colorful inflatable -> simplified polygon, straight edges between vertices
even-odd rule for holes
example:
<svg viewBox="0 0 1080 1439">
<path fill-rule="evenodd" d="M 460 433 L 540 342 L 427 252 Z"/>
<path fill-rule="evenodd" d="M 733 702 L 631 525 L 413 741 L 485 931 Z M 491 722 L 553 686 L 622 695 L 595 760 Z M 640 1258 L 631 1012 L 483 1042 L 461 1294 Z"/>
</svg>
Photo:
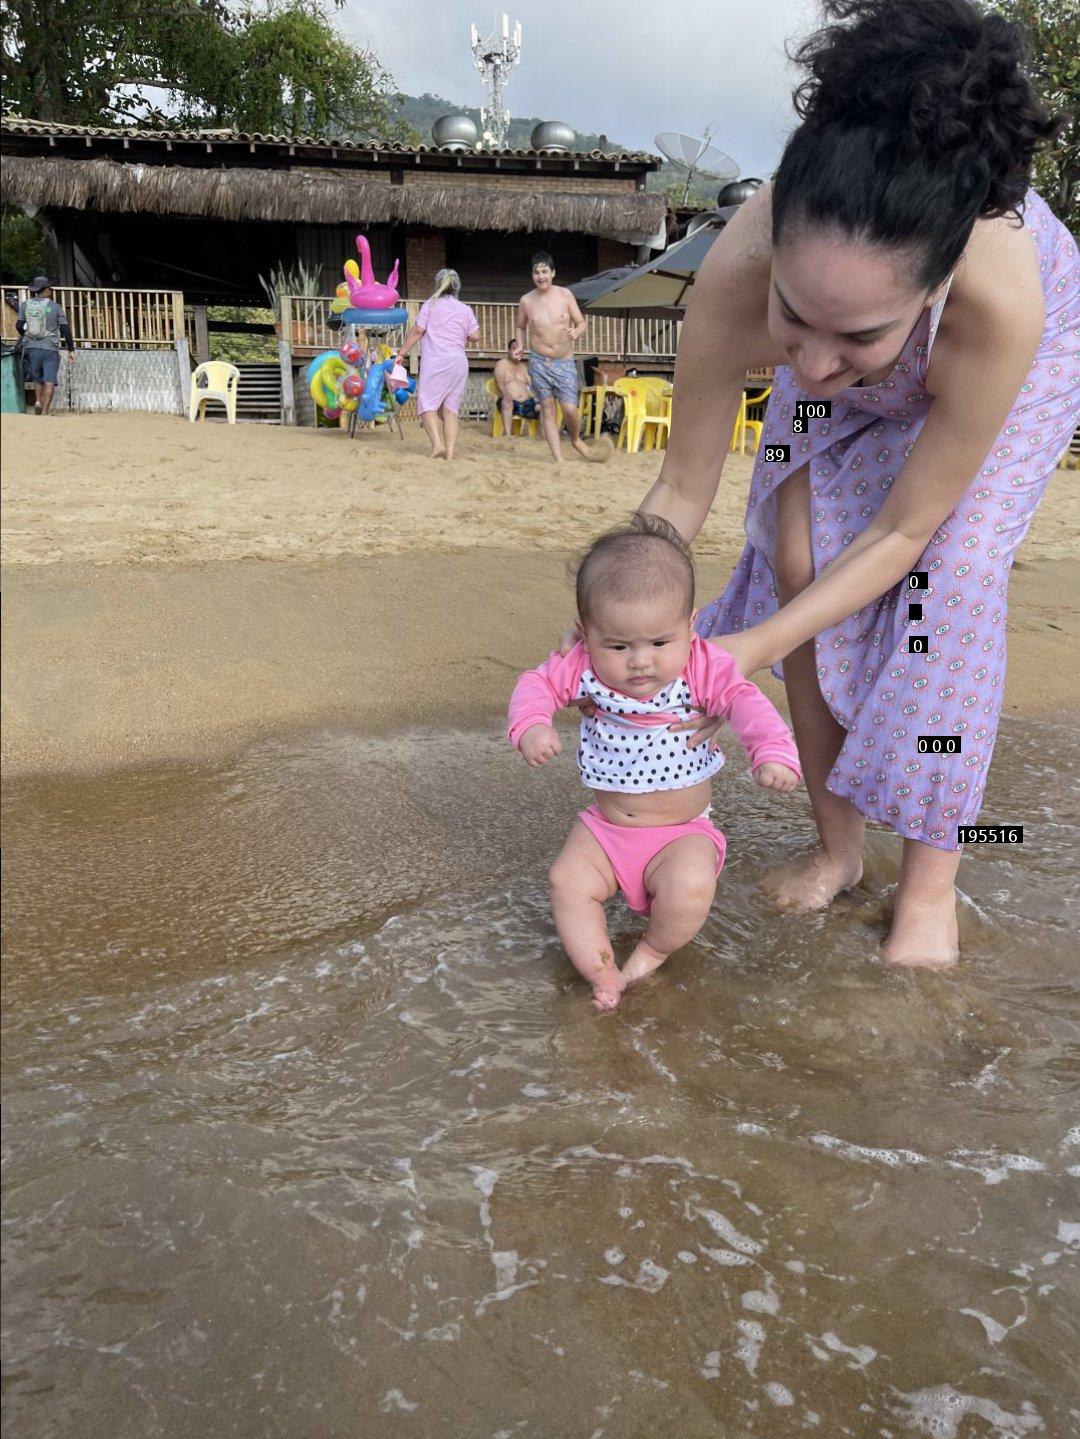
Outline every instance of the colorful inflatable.
<svg viewBox="0 0 1080 1439">
<path fill-rule="evenodd" d="M 312 398 L 328 419 L 335 420 L 343 413 L 358 411 L 358 418 L 365 423 L 387 418 L 395 405 L 405 404 L 415 391 L 415 379 L 396 366 L 387 346 L 380 346 L 382 357 L 364 366 L 362 353 L 356 343 L 348 342 L 338 351 L 327 351 L 315 357 L 308 365 L 305 375 Z M 401 374 L 390 378 L 396 368 Z"/>
<path fill-rule="evenodd" d="M 407 313 L 402 309 L 398 311 L 400 296 L 396 287 L 398 278 L 400 261 L 396 259 L 385 284 L 375 281 L 368 241 L 364 235 L 357 235 L 356 244 L 362 264 L 350 259 L 344 263 L 345 279 L 337 288 L 331 307 L 332 312 L 342 314 L 345 323 L 361 324 L 368 323 L 406 323 Z M 388 311 L 401 314 L 401 319 L 387 319 Z M 368 319 L 356 317 L 363 312 L 371 312 Z"/>
<path fill-rule="evenodd" d="M 388 419 L 394 414 L 395 404 L 404 404 L 415 391 L 415 380 L 393 362 L 393 352 L 386 343 L 368 345 L 367 337 L 362 332 L 358 340 L 346 337 L 339 350 L 328 350 L 312 359 L 304 375 L 314 402 L 330 420 L 355 412 L 358 419 L 366 423 Z M 396 260 L 385 284 L 375 281 L 368 241 L 362 234 L 355 237 L 361 264 L 349 259 L 344 266 L 345 280 L 339 284 L 330 308 L 343 325 L 384 335 L 388 329 L 408 327 L 408 310 L 402 304 L 396 287 L 400 264 Z"/>
</svg>

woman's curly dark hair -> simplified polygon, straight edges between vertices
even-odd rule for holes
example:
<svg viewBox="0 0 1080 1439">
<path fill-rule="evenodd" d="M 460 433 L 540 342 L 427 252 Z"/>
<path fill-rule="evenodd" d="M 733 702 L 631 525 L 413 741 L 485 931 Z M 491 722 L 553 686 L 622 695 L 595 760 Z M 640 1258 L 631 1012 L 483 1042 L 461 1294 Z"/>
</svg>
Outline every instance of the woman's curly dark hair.
<svg viewBox="0 0 1080 1439">
<path fill-rule="evenodd" d="M 791 58 L 810 72 L 793 94 L 802 123 L 787 142 L 773 186 L 772 217 L 774 245 L 802 225 L 837 227 L 845 237 L 911 250 L 919 285 L 934 290 L 958 262 L 975 220 L 1021 212 L 1035 150 L 1054 139 L 1067 118 L 1051 116 L 1034 93 L 1025 71 L 1027 44 L 1022 28 L 998 15 L 981 13 L 969 0 L 825 0 L 826 25 L 795 48 Z"/>
</svg>

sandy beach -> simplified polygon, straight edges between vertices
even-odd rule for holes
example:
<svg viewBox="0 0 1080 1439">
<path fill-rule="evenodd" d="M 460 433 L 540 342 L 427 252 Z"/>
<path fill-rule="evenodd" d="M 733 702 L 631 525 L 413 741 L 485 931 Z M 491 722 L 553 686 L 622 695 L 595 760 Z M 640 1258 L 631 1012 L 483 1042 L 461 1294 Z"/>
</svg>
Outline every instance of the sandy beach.
<svg viewBox="0 0 1080 1439">
<path fill-rule="evenodd" d="M 52 418 L 5 417 L 2 429 L 4 608 L 4 761 L 8 773 L 86 770 L 222 753 L 265 734 L 325 723 L 375 732 L 415 723 L 482 723 L 502 711 L 515 674 L 554 645 L 572 608 L 565 561 L 595 533 L 629 514 L 658 472 L 657 454 L 615 455 L 607 465 L 553 464 L 542 441 L 491 441 L 483 426 L 464 425 L 459 457 L 449 464 L 427 461 L 419 429 L 410 425 L 405 440 L 377 431 L 350 442 L 343 432 L 203 424 L 162 416 L 126 414 Z M 1021 554 L 1011 589 L 1007 712 L 1052 715 L 1080 707 L 1080 677 L 1062 659 L 1080 639 L 1080 490 L 1074 472 L 1058 471 Z M 701 600 L 718 593 L 740 548 L 750 459 L 731 456 L 719 499 L 696 545 Z"/>
</svg>

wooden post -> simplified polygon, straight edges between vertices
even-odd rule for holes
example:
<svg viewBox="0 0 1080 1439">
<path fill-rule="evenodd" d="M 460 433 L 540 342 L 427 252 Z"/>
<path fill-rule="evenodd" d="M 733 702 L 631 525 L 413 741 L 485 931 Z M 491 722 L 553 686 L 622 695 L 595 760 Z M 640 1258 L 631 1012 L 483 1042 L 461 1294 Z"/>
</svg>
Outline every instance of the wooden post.
<svg viewBox="0 0 1080 1439">
<path fill-rule="evenodd" d="M 210 360 L 207 321 L 207 309 L 205 305 L 195 304 L 193 308 L 193 313 L 195 336 L 195 355 L 196 363 L 201 363 Z"/>
<path fill-rule="evenodd" d="M 297 424 L 292 367 L 292 345 L 283 339 L 278 344 L 280 372 L 281 376 L 282 415 L 282 424 L 291 426 Z"/>
<path fill-rule="evenodd" d="M 173 336 L 174 342 L 184 339 L 185 357 L 187 352 L 184 318 L 184 300 L 183 293 L 179 291 L 172 291 Z"/>
<path fill-rule="evenodd" d="M 175 339 L 174 346 L 177 357 L 178 374 L 181 402 L 180 414 L 185 416 L 188 414 L 190 402 L 191 370 L 188 343 L 182 327 Z"/>
</svg>

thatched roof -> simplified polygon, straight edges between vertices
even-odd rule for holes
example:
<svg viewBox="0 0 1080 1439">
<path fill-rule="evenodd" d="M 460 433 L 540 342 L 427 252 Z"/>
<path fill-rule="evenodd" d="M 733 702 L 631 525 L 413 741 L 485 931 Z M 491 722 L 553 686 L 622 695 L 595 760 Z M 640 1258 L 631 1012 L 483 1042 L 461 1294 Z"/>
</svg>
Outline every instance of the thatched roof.
<svg viewBox="0 0 1080 1439">
<path fill-rule="evenodd" d="M 147 128 L 136 126 L 101 126 L 73 125 L 16 116 L 2 116 L 0 120 L 0 135 L 50 139 L 117 140 L 124 142 L 176 143 L 187 142 L 215 150 L 226 145 L 241 146 L 256 149 L 283 147 L 308 151 L 331 151 L 335 154 L 362 156 L 372 154 L 406 158 L 448 156 L 456 154 L 451 148 L 422 143 L 418 145 L 377 137 L 358 140 L 349 138 L 305 135 L 272 135 L 259 132 L 242 132 L 227 128 L 179 129 Z M 569 160 L 603 161 L 609 164 L 656 169 L 662 164 L 659 156 L 639 151 L 561 151 L 518 148 L 489 149 L 480 147 L 468 153 L 483 158 Z"/>
<path fill-rule="evenodd" d="M 631 190 L 606 192 L 559 191 L 557 180 L 538 181 L 531 191 L 507 185 L 469 183 L 467 178 L 395 184 L 379 176 L 347 170 L 277 170 L 140 164 L 101 159 L 40 158 L 10 155 L 0 161 L 0 198 L 11 205 L 112 213 L 144 213 L 198 216 L 237 221 L 252 220 L 324 224 L 397 222 L 470 230 L 582 232 L 640 244 L 662 227 L 666 206 L 664 196 Z"/>
</svg>

